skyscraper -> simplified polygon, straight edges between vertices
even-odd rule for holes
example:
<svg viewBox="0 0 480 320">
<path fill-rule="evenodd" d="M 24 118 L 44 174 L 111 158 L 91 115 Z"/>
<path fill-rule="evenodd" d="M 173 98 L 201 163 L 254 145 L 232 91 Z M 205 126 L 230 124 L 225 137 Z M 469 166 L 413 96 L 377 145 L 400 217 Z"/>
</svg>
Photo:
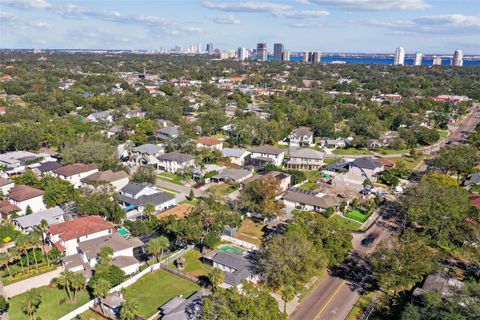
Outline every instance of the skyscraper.
<svg viewBox="0 0 480 320">
<path fill-rule="evenodd" d="M 463 66 L 463 51 L 459 49 L 455 50 L 452 61 L 452 65 L 455 66 Z"/>
<path fill-rule="evenodd" d="M 282 60 L 286 62 L 290 61 L 290 51 L 288 49 L 284 49 L 282 57 Z"/>
<path fill-rule="evenodd" d="M 396 49 L 394 61 L 394 65 L 404 65 L 405 53 L 405 51 L 403 47 L 399 47 Z"/>
<path fill-rule="evenodd" d="M 302 57 L 302 62 L 306 63 L 309 62 L 309 58 L 310 52 L 306 51 L 307 52 L 303 52 Z"/>
<path fill-rule="evenodd" d="M 273 60 L 279 62 L 277 61 L 282 61 L 282 57 L 284 50 L 284 45 L 280 43 L 275 43 L 274 46 L 274 53 Z"/>
<path fill-rule="evenodd" d="M 265 43 L 258 43 L 257 46 L 257 60 L 260 61 L 267 61 L 267 44 Z"/>
<path fill-rule="evenodd" d="M 422 64 L 423 54 L 423 53 L 418 52 L 415 54 L 414 61 L 414 65 L 416 66 L 420 66 Z"/>
<path fill-rule="evenodd" d="M 213 44 L 212 43 L 208 43 L 206 46 L 206 50 L 208 54 L 213 54 L 214 50 Z"/>
<path fill-rule="evenodd" d="M 318 51 L 313 51 L 315 52 L 311 52 L 311 56 L 309 60 L 311 60 L 308 62 L 315 63 L 320 63 L 321 59 L 321 53 Z"/>
<path fill-rule="evenodd" d="M 440 56 L 433 56 L 432 64 L 433 66 L 442 65 L 442 57 Z"/>
<path fill-rule="evenodd" d="M 241 61 L 246 60 L 248 53 L 247 54 L 247 49 L 242 47 L 239 47 L 237 50 L 237 59 Z"/>
</svg>

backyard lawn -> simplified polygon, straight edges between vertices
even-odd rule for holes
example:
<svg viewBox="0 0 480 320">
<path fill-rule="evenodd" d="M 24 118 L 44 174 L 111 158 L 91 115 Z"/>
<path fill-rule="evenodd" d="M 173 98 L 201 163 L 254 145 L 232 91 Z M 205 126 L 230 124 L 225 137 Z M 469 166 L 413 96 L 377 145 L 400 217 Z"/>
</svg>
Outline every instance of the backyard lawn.
<svg viewBox="0 0 480 320">
<path fill-rule="evenodd" d="M 77 303 L 72 305 L 65 290 L 61 289 L 56 289 L 48 287 L 41 287 L 37 289 L 41 295 L 41 303 L 38 308 L 37 317 L 43 320 L 56 320 L 84 304 L 90 300 L 88 293 L 85 290 L 78 293 L 77 298 Z M 24 293 L 13 297 L 10 301 L 9 318 L 11 319 L 20 320 L 24 319 L 26 320 L 30 319 L 27 315 L 22 312 L 22 307 L 26 298 L 26 293 Z M 62 300 L 66 301 L 62 304 L 59 304 Z"/>
<path fill-rule="evenodd" d="M 192 249 L 182 256 L 185 258 L 185 267 L 182 271 L 190 275 L 197 277 L 201 276 L 205 276 L 211 271 L 212 267 L 203 263 L 202 263 L 201 259 L 202 255 L 198 250 Z M 168 265 L 173 268 L 176 268 L 173 261 Z"/>
<path fill-rule="evenodd" d="M 413 157 L 392 157 L 387 159 L 395 162 L 398 164 L 403 163 L 405 169 L 412 171 L 423 159 L 422 157 L 415 158 Z"/>
<path fill-rule="evenodd" d="M 242 223 L 240 227 L 237 231 L 236 238 L 240 240 L 246 241 L 252 243 L 256 245 L 261 245 L 264 233 L 262 230 L 265 226 L 263 223 L 255 222 L 251 219 L 245 219 Z"/>
<path fill-rule="evenodd" d="M 179 176 L 175 174 L 167 172 L 163 172 L 157 175 L 157 176 L 159 179 L 167 181 L 178 184 L 182 184 L 182 178 Z"/>
<path fill-rule="evenodd" d="M 337 214 L 336 214 L 331 217 L 330 218 L 330 219 L 338 221 L 341 225 L 343 225 L 350 230 L 355 231 L 359 230 L 361 226 L 361 223 L 344 218 L 341 216 Z"/>
<path fill-rule="evenodd" d="M 370 215 L 362 213 L 360 210 L 355 209 L 349 212 L 344 212 L 343 215 L 348 218 L 355 220 L 361 223 L 365 222 L 368 218 Z"/>
<path fill-rule="evenodd" d="M 364 149 L 348 148 L 342 148 L 333 150 L 334 155 L 335 154 L 342 155 L 371 155 L 372 153 L 368 150 Z"/>
<path fill-rule="evenodd" d="M 145 276 L 144 276 L 135 283 L 126 289 L 124 297 L 136 300 L 138 304 L 140 313 L 139 315 L 146 319 L 147 319 L 156 313 L 161 306 L 173 298 L 179 295 L 186 297 L 199 290 L 200 286 L 190 281 L 178 277 L 164 270 L 158 270 Z"/>
</svg>

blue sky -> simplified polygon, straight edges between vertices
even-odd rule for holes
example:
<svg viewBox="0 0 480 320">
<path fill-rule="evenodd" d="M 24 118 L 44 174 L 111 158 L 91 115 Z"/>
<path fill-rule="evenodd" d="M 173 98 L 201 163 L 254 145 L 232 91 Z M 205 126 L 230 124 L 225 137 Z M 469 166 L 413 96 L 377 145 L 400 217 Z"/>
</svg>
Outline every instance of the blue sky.
<svg viewBox="0 0 480 320">
<path fill-rule="evenodd" d="M 189 0 L 102 0 L 98 1 L 38 0 L 0 0 L 0 48 L 58 48 L 149 49 L 170 48 L 176 45 L 185 47 L 192 43 L 214 43 L 215 48 L 226 49 L 242 46 L 252 48 L 260 41 L 266 41 L 271 51 L 274 42 L 281 42 L 292 51 L 315 50 L 326 52 L 393 52 L 397 46 L 404 46 L 408 54 L 418 51 L 426 53 L 451 53 L 457 48 L 462 48 L 466 54 L 480 54 L 480 0 L 293 0 L 289 1 Z"/>
</svg>

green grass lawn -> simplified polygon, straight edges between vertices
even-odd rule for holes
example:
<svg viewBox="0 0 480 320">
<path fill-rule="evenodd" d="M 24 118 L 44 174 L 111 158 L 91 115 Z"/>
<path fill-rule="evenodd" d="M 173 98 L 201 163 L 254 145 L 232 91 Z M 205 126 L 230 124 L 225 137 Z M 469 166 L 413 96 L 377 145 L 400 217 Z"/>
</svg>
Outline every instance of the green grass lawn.
<svg viewBox="0 0 480 320">
<path fill-rule="evenodd" d="M 298 189 L 304 190 L 308 190 L 311 191 L 319 188 L 322 186 L 314 182 L 308 182 L 298 187 Z"/>
<path fill-rule="evenodd" d="M 348 218 L 353 219 L 362 223 L 366 221 L 368 219 L 369 215 L 365 214 L 358 210 L 355 209 L 350 212 L 344 212 L 343 215 Z"/>
<path fill-rule="evenodd" d="M 179 176 L 175 174 L 167 172 L 163 172 L 157 175 L 157 176 L 159 179 L 167 181 L 178 184 L 182 185 L 182 177 Z"/>
<path fill-rule="evenodd" d="M 187 199 L 179 203 L 182 204 L 184 203 L 189 204 L 194 206 L 197 205 L 199 201 L 198 198 L 192 198 L 194 199 L 190 200 Z"/>
<path fill-rule="evenodd" d="M 379 152 L 379 153 L 387 155 L 392 154 L 409 154 L 410 150 L 411 149 L 382 149 L 377 151 Z"/>
<path fill-rule="evenodd" d="M 80 314 L 81 319 L 84 320 L 108 320 L 108 319 L 89 309 L 89 310 L 86 311 Z"/>
<path fill-rule="evenodd" d="M 258 246 L 262 244 L 263 235 L 264 235 L 263 229 L 265 226 L 265 224 L 254 221 L 250 219 L 245 219 L 242 223 L 236 234 L 235 238 L 252 243 Z"/>
<path fill-rule="evenodd" d="M 207 275 L 211 271 L 212 267 L 203 263 L 202 263 L 201 259 L 202 255 L 198 250 L 192 249 L 183 256 L 185 259 L 185 267 L 182 271 L 193 276 L 198 277 Z M 177 268 L 176 267 L 173 261 L 168 265 L 173 268 Z"/>
<path fill-rule="evenodd" d="M 334 155 L 335 154 L 342 155 L 371 155 L 372 153 L 368 150 L 364 149 L 348 148 L 342 148 L 333 150 Z"/>
<path fill-rule="evenodd" d="M 406 170 L 412 170 L 424 159 L 421 157 L 415 158 L 411 157 L 393 157 L 387 159 L 397 163 L 397 165 L 402 162 Z"/>
<path fill-rule="evenodd" d="M 125 290 L 125 297 L 136 300 L 139 306 L 140 316 L 147 319 L 156 313 L 158 308 L 176 296 L 181 295 L 187 297 L 200 289 L 200 286 L 192 282 L 183 279 L 163 270 L 159 270 L 144 276 Z"/>
<path fill-rule="evenodd" d="M 447 138 L 448 134 L 448 130 L 444 130 L 438 129 L 437 131 L 439 134 L 441 139 L 443 139 Z"/>
<path fill-rule="evenodd" d="M 77 298 L 77 303 L 72 305 L 65 290 L 61 289 L 56 289 L 48 287 L 40 287 L 38 290 L 42 296 L 42 301 L 38 309 L 37 316 L 43 320 L 56 320 L 84 304 L 90 300 L 89 294 L 85 290 L 78 293 Z M 25 300 L 26 293 L 24 293 L 13 297 L 10 301 L 9 318 L 17 320 L 31 319 L 21 311 Z M 62 299 L 66 301 L 64 304 L 59 304 Z"/>
<path fill-rule="evenodd" d="M 178 192 L 172 189 L 164 187 L 157 186 L 157 188 L 162 190 L 173 195 L 179 194 L 178 193 Z"/>
<path fill-rule="evenodd" d="M 347 228 L 353 231 L 356 231 L 360 229 L 361 225 L 361 223 L 344 218 L 341 216 L 336 214 L 331 217 L 330 218 L 330 219 L 335 220 L 346 227 Z"/>
</svg>

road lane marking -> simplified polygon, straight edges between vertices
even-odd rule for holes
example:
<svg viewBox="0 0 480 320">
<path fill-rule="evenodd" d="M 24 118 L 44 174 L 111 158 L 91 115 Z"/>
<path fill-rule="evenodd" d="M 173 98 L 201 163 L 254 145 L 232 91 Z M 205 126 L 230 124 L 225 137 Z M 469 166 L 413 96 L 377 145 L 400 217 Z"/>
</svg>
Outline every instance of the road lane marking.
<svg viewBox="0 0 480 320">
<path fill-rule="evenodd" d="M 321 314 L 330 304 L 337 295 L 341 289 L 342 289 L 346 282 L 345 280 L 342 280 L 342 282 L 333 293 L 331 297 L 329 299 L 321 309 L 316 315 L 314 319 L 314 320 L 318 319 L 318 318 Z"/>
</svg>

